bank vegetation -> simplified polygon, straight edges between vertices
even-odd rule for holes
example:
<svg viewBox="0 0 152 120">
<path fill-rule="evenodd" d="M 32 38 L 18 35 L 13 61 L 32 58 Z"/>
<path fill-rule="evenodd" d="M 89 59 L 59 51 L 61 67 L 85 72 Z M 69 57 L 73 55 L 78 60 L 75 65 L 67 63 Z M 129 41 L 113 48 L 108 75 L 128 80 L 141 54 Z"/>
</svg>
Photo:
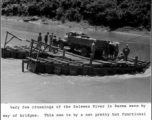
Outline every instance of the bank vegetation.
<svg viewBox="0 0 152 120">
<path fill-rule="evenodd" d="M 126 27 L 137 28 L 141 30 L 146 29 L 146 30 L 150 30 L 150 18 L 151 0 L 3 0 L 2 7 L 2 15 L 11 16 L 32 16 L 45 17 L 51 19 L 60 20 L 64 23 L 66 20 L 75 22 L 86 21 L 91 25 L 98 26 L 103 26 L 111 28 L 109 29 L 114 29 Z"/>
</svg>

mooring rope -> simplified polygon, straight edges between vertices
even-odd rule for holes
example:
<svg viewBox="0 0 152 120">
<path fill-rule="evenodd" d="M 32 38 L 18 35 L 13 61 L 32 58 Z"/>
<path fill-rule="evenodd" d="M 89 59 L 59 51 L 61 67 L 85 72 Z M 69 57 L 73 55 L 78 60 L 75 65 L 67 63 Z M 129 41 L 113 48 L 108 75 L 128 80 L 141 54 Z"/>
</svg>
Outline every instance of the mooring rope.
<svg viewBox="0 0 152 120">
<path fill-rule="evenodd" d="M 146 36 L 148 34 L 145 33 L 144 35 L 140 36 L 127 40 L 121 42 L 121 43 L 125 43 L 126 42 L 127 44 L 128 41 L 132 41 L 138 38 Z M 137 51 L 143 49 L 145 47 L 143 46 L 139 48 L 138 48 L 135 50 L 130 52 L 130 53 L 134 53 L 135 51 L 136 56 L 137 54 L 138 56 Z"/>
<path fill-rule="evenodd" d="M 132 41 L 141 37 L 143 37 L 147 35 L 146 32 L 145 34 L 137 37 L 126 40 L 125 40 L 120 43 L 126 43 L 124 42 Z M 116 39 L 123 40 L 119 38 L 118 38 Z"/>
<path fill-rule="evenodd" d="M 136 52 L 141 49 L 145 47 L 143 46 L 135 50 L 130 52 L 131 53 Z"/>
</svg>

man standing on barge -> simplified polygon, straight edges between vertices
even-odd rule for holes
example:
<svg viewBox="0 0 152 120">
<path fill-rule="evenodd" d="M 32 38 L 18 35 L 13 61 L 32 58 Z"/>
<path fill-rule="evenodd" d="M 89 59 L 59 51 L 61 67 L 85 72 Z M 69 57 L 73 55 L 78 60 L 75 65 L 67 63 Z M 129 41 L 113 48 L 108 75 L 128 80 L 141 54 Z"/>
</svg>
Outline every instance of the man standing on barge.
<svg viewBox="0 0 152 120">
<path fill-rule="evenodd" d="M 54 37 L 53 32 L 50 36 L 50 44 L 51 46 L 53 39 L 53 35 Z"/>
<path fill-rule="evenodd" d="M 42 42 L 42 37 L 40 32 L 37 40 L 38 42 Z"/>
<path fill-rule="evenodd" d="M 38 41 L 37 48 L 40 49 L 41 49 L 40 41 L 41 43 L 42 41 L 42 37 L 40 32 L 37 40 Z"/>
<path fill-rule="evenodd" d="M 95 48 L 96 40 L 94 40 L 91 46 L 91 50 L 90 61 L 90 65 L 92 65 L 92 62 L 94 58 L 95 54 Z"/>
<path fill-rule="evenodd" d="M 53 38 L 53 33 L 49 36 L 50 38 L 50 42 L 49 40 L 50 43 L 49 44 L 51 47 Z M 52 48 L 50 47 L 49 47 L 49 51 L 50 53 Z"/>
<path fill-rule="evenodd" d="M 126 44 L 126 46 L 123 50 L 124 56 L 124 60 L 127 61 L 128 60 L 128 56 L 130 52 L 130 50 L 128 46 L 128 44 Z"/>
<path fill-rule="evenodd" d="M 49 37 L 49 32 L 47 32 L 47 34 L 45 36 L 44 40 L 45 44 L 47 44 Z"/>
<path fill-rule="evenodd" d="M 52 45 L 55 47 L 57 47 L 58 43 L 57 45 L 57 40 L 55 34 L 52 40 Z M 57 51 L 57 48 L 53 48 L 54 55 Z"/>
</svg>

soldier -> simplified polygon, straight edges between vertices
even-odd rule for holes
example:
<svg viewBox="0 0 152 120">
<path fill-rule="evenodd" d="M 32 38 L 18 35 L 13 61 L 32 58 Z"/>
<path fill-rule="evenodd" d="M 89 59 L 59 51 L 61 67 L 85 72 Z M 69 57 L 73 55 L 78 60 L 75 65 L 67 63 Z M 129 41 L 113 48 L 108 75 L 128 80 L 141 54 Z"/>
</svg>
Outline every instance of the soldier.
<svg viewBox="0 0 152 120">
<path fill-rule="evenodd" d="M 57 40 L 55 34 L 52 40 L 53 44 L 53 46 L 57 47 Z M 53 52 L 56 53 L 56 48 L 53 48 Z"/>
<path fill-rule="evenodd" d="M 53 33 L 50 35 L 50 42 L 49 40 L 50 43 L 48 44 L 52 45 Z M 49 48 L 49 52 L 51 52 L 51 45 Z"/>
<path fill-rule="evenodd" d="M 109 59 L 110 51 L 110 41 L 106 42 L 109 43 L 107 45 L 107 49 L 105 51 L 106 59 Z"/>
<path fill-rule="evenodd" d="M 130 52 L 130 48 L 129 50 L 128 45 L 127 43 L 126 46 L 123 50 L 124 56 L 124 60 L 127 61 L 128 60 L 128 56 Z"/>
<path fill-rule="evenodd" d="M 42 37 L 40 32 L 37 40 L 38 42 L 42 42 Z"/>
<path fill-rule="evenodd" d="M 118 57 L 118 60 L 124 60 L 124 55 L 121 51 L 121 53 Z"/>
<path fill-rule="evenodd" d="M 48 39 L 49 35 L 49 33 L 48 31 L 44 38 L 45 45 L 46 44 L 47 44 L 49 37 Z"/>
<path fill-rule="evenodd" d="M 95 54 L 95 46 L 96 40 L 94 40 L 92 44 L 91 49 L 92 53 Z"/>
<path fill-rule="evenodd" d="M 114 49 L 115 51 L 113 44 L 112 46 L 110 43 L 109 48 L 110 59 L 113 59 L 114 57 Z"/>
<path fill-rule="evenodd" d="M 119 53 L 119 45 L 117 43 L 115 47 L 115 52 L 114 53 L 115 59 L 116 59 Z"/>
<path fill-rule="evenodd" d="M 40 32 L 37 40 L 38 41 L 37 48 L 40 49 L 41 49 L 41 45 L 40 47 L 39 42 L 42 42 L 42 37 Z"/>
<path fill-rule="evenodd" d="M 54 35 L 52 40 L 53 44 L 53 46 L 58 46 L 56 45 L 57 41 L 56 36 Z"/>
<path fill-rule="evenodd" d="M 50 46 L 52 44 L 53 36 L 53 32 L 50 36 Z"/>
<path fill-rule="evenodd" d="M 60 36 L 57 42 L 58 45 L 59 41 L 61 41 L 61 38 Z"/>
<path fill-rule="evenodd" d="M 94 58 L 95 52 L 95 46 L 96 40 L 94 40 L 91 46 L 91 52 L 90 61 L 90 65 L 92 65 L 92 62 Z"/>
</svg>

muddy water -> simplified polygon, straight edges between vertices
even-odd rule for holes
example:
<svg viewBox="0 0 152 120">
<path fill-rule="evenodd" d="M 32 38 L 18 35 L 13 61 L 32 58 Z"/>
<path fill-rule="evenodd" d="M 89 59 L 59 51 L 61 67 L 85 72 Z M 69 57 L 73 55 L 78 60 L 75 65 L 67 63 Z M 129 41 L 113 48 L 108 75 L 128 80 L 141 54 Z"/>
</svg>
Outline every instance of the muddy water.
<svg viewBox="0 0 152 120">
<path fill-rule="evenodd" d="M 90 103 L 95 102 L 93 103 L 114 102 L 150 102 L 150 85 L 151 69 L 149 68 L 144 74 L 130 75 L 120 75 L 100 77 L 78 76 L 64 76 L 50 75 L 46 74 L 40 75 L 33 74 L 29 72 L 21 73 L 21 60 L 6 59 L 2 59 L 2 102 L 25 103 L 34 103 L 32 102 L 41 103 Z M 44 34 L 49 31 L 51 33 L 55 33 L 57 37 L 62 37 L 67 31 L 74 30 L 83 31 L 89 35 L 89 36 L 101 39 L 121 42 L 120 51 L 126 43 L 130 46 L 131 52 L 130 56 L 134 57 L 136 54 L 141 59 L 149 61 L 150 59 L 150 40 L 149 36 L 135 35 L 128 35 L 128 34 L 100 31 L 86 30 L 75 28 L 70 28 L 62 26 L 55 26 L 41 25 L 37 23 L 24 23 L 19 21 L 13 20 L 8 20 L 2 19 L 2 36 L 1 41 L 3 46 L 5 38 L 6 32 L 7 31 L 11 32 L 19 37 L 25 38 L 30 40 L 31 38 L 36 39 L 39 32 L 41 32 Z M 21 42 L 17 40 L 14 40 L 8 44 L 13 45 L 21 45 L 30 44 L 25 42 Z"/>
<path fill-rule="evenodd" d="M 120 50 L 121 52 L 127 42 L 131 50 L 131 52 L 130 56 L 133 57 L 137 55 L 140 59 L 147 60 L 151 59 L 150 58 L 150 36 L 145 34 L 143 35 L 131 34 L 131 35 L 127 33 L 123 33 L 117 32 L 119 33 L 102 31 L 86 30 L 77 28 L 73 28 L 65 27 L 60 25 L 56 26 L 52 25 L 44 25 L 37 23 L 27 23 L 19 21 L 14 20 L 10 20 L 2 19 L 2 45 L 4 44 L 6 33 L 6 31 L 8 31 L 20 37 L 30 40 L 31 38 L 33 39 L 37 39 L 38 33 L 41 32 L 44 34 L 48 33 L 46 32 L 55 33 L 57 37 L 57 38 L 62 37 L 68 32 L 72 30 L 81 31 L 82 31 L 92 37 L 103 40 L 112 41 L 118 41 L 122 44 L 120 46 Z M 19 42 L 18 40 L 14 40 L 9 43 L 9 44 L 16 45 L 16 44 L 23 45 L 28 44 L 30 43 L 24 42 Z M 44 35 L 43 35 L 43 39 L 44 39 Z M 8 37 L 11 38 L 11 36 Z M 144 54 L 145 53 L 147 54 Z"/>
</svg>

